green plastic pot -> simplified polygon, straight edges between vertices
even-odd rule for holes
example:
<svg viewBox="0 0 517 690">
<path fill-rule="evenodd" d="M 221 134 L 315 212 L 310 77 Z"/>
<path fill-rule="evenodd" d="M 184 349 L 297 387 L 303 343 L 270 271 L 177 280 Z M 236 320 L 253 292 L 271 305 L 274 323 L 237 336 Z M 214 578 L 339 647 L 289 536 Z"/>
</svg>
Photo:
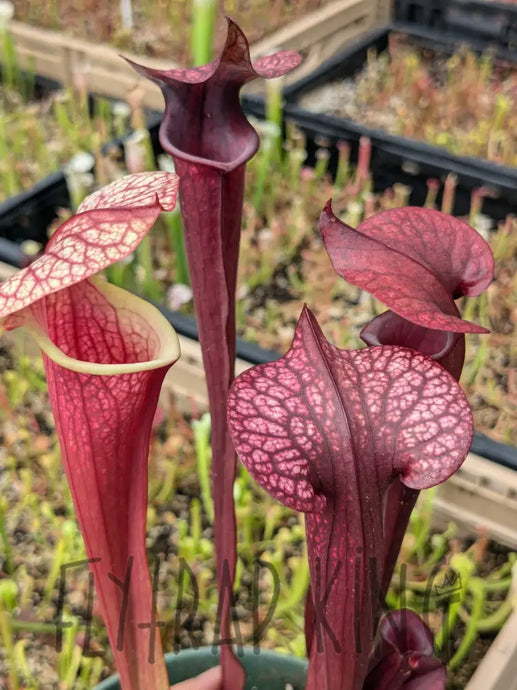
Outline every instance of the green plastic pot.
<svg viewBox="0 0 517 690">
<path fill-rule="evenodd" d="M 247 677 L 245 690 L 285 690 L 287 683 L 295 690 L 301 690 L 305 688 L 308 661 L 290 656 L 268 651 L 260 651 L 257 655 L 252 648 L 244 648 L 242 656 L 238 652 L 238 657 L 246 671 Z M 171 684 L 180 682 L 194 677 L 219 663 L 219 655 L 212 652 L 212 647 L 202 647 L 196 650 L 184 650 L 176 654 L 170 653 L 165 655 L 165 659 Z M 115 675 L 107 679 L 97 686 L 95 690 L 120 690 L 119 677 Z"/>
</svg>

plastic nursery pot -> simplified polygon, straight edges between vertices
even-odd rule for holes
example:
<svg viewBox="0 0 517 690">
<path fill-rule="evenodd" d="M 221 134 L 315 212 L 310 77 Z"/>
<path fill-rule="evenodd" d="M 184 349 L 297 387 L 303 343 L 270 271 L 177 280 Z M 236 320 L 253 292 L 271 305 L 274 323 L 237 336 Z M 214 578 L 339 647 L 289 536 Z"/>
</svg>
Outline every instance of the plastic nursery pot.
<svg viewBox="0 0 517 690">
<path fill-rule="evenodd" d="M 239 659 L 246 671 L 247 677 L 245 690 L 285 690 L 286 686 L 293 690 L 302 690 L 305 686 L 308 661 L 290 656 L 261 650 L 257 655 L 252 647 L 243 648 L 243 654 L 238 653 Z M 169 653 L 165 655 L 165 659 L 171 684 L 176 683 L 193 678 L 219 663 L 219 655 L 212 652 L 212 647 L 202 647 L 196 650 L 188 649 L 177 653 Z M 120 690 L 119 678 L 116 674 L 96 686 L 95 690 Z"/>
</svg>

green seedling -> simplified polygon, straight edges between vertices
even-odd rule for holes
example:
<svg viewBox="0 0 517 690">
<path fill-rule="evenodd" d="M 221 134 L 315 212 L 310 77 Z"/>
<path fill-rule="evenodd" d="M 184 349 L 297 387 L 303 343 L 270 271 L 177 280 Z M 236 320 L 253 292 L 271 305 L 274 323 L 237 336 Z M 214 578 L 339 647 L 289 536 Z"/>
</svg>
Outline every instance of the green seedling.
<svg viewBox="0 0 517 690">
<path fill-rule="evenodd" d="M 21 377 L 14 371 L 8 370 L 3 373 L 3 381 L 6 386 L 7 395 L 11 406 L 14 407 L 18 407 L 21 403 L 24 397 L 30 388 L 30 385 L 27 379 Z"/>
<path fill-rule="evenodd" d="M 466 364 L 463 375 L 463 379 L 467 385 L 473 385 L 475 382 L 486 361 L 490 346 L 488 339 L 481 342 L 472 360 Z"/>
<path fill-rule="evenodd" d="M 18 666 L 15 651 L 15 645 L 13 633 L 10 623 L 9 616 L 9 612 L 13 610 L 16 605 L 16 601 L 18 594 L 18 589 L 16 583 L 11 580 L 2 580 L 0 583 L 0 634 L 7 657 L 9 665 L 8 670 L 10 690 L 19 690 L 19 684 Z"/>
<path fill-rule="evenodd" d="M 43 602 L 48 607 L 56 590 L 56 585 L 60 576 L 62 565 L 78 560 L 78 556 L 83 556 L 84 548 L 80 542 L 77 525 L 74 521 L 68 520 L 63 522 L 61 529 L 62 535 L 56 545 L 52 565 L 45 586 Z M 78 543 L 81 544 L 78 553 Z"/>
<path fill-rule="evenodd" d="M 274 79 L 269 79 L 265 81 L 266 95 L 265 107 L 266 121 L 277 126 L 273 136 L 272 149 L 272 154 L 275 161 L 280 164 L 282 157 L 282 139 L 283 117 L 283 102 L 282 97 L 283 79 L 281 77 Z"/>
<path fill-rule="evenodd" d="M 150 237 L 146 236 L 138 247 L 135 253 L 136 260 L 135 273 L 137 290 L 143 296 L 150 300 L 159 302 L 163 301 L 163 288 L 160 283 L 154 280 L 154 265 L 152 253 L 152 249 Z"/>
<path fill-rule="evenodd" d="M 104 167 L 102 163 L 101 146 L 112 137 L 121 133 L 120 118 L 116 119 L 111 110 L 111 105 L 106 99 L 96 98 L 91 100 L 92 108 L 90 112 L 88 94 L 83 90 L 76 93 L 69 91 L 54 93 L 38 101 L 33 101 L 34 73 L 29 69 L 27 77 L 18 70 L 16 53 L 8 33 L 4 32 L 0 39 L 2 43 L 3 84 L 0 90 L 0 176 L 1 186 L 0 201 L 31 187 L 35 183 L 67 162 L 79 151 L 91 151 L 96 154 L 98 178 L 105 183 L 111 180 L 102 178 Z M 74 188 L 72 196 L 74 205 L 78 204 L 81 199 Z M 150 165 L 147 153 L 146 165 Z"/>
<path fill-rule="evenodd" d="M 81 652 L 80 648 L 76 646 L 75 641 L 77 635 L 79 631 L 80 623 L 78 618 L 69 614 L 65 611 L 62 617 L 63 623 L 68 624 L 63 627 L 63 634 L 62 649 L 59 655 L 57 672 L 59 679 L 67 690 L 71 690 L 71 686 L 77 674 L 78 666 L 80 662 L 80 656 Z"/>
<path fill-rule="evenodd" d="M 64 690 L 74 690 L 77 686 L 76 684 L 82 660 L 82 649 L 74 641 L 73 647 L 71 649 L 71 653 L 66 656 L 66 671 L 63 667 L 63 675 L 61 680 L 62 686 Z"/>
<path fill-rule="evenodd" d="M 113 118 L 113 126 L 116 137 L 122 137 L 130 130 L 131 108 L 128 103 L 121 101 L 117 101 L 111 106 L 111 110 Z"/>
<path fill-rule="evenodd" d="M 398 566 L 395 572 L 387 598 L 390 607 L 410 607 L 425 618 L 432 613 L 435 619 L 440 621 L 435 638 L 436 647 L 446 656 L 447 643 L 455 631 L 460 620 L 465 624 L 465 631 L 447 665 L 452 669 L 457 668 L 466 659 L 479 635 L 488 633 L 495 634 L 501 628 L 512 609 L 512 575 L 517 555 L 511 552 L 503 564 L 482 577 L 480 571 L 484 564 L 484 558 L 487 546 L 487 536 L 483 531 L 472 546 L 463 551 L 454 539 L 456 526 L 451 523 L 443 533 L 432 533 L 430 518 L 433 496 L 429 491 L 419 502 L 412 516 L 410 528 L 405 537 Z M 506 593 L 506 597 L 501 604 L 500 595 Z M 436 613 L 441 610 L 440 618 L 436 618 Z"/>
<path fill-rule="evenodd" d="M 197 553 L 200 547 L 202 531 L 201 518 L 201 502 L 197 499 L 192 499 L 190 505 L 190 531 L 192 539 L 192 546 L 195 553 Z"/>
<path fill-rule="evenodd" d="M 6 497 L 2 496 L 0 499 L 0 539 L 3 555 L 3 569 L 6 574 L 11 575 L 14 571 L 14 556 L 13 551 L 8 534 L 8 530 L 6 521 L 6 517 L 8 510 L 8 503 Z"/>
<path fill-rule="evenodd" d="M 210 442 L 210 414 L 204 413 L 199 420 L 192 420 L 192 429 L 194 434 L 195 452 L 196 456 L 197 472 L 200 484 L 201 497 L 204 509 L 210 521 L 213 522 L 213 500 L 211 495 L 210 482 L 211 451 Z"/>
<path fill-rule="evenodd" d="M 288 595 L 285 599 L 281 600 L 276 610 L 276 616 L 279 618 L 300 608 L 305 599 L 310 580 L 309 568 L 305 553 L 300 557 L 293 557 L 288 561 L 293 573 L 291 577 L 290 586 L 288 589 Z"/>
<path fill-rule="evenodd" d="M 22 82 L 22 78 L 18 62 L 14 41 L 8 29 L 4 29 L 0 31 L 1 51 L 2 73 L 2 81 L 7 89 L 14 89 Z"/>
<path fill-rule="evenodd" d="M 337 143 L 338 153 L 338 163 L 335 180 L 335 187 L 338 191 L 343 188 L 347 182 L 350 169 L 350 146 L 348 142 L 341 141 Z"/>
<path fill-rule="evenodd" d="M 102 659 L 98 657 L 93 658 L 81 656 L 81 661 L 79 677 L 79 682 L 82 683 L 81 688 L 87 689 L 96 687 L 100 682 L 104 665 Z M 73 690 L 75 690 L 76 685 L 72 685 Z"/>
<path fill-rule="evenodd" d="M 272 160 L 280 155 L 278 151 L 278 144 L 281 139 L 281 130 L 279 125 L 272 120 L 262 123 L 260 128 L 261 134 L 261 147 L 260 166 L 258 170 L 255 190 L 252 197 L 252 203 L 258 214 L 262 207 L 262 201 L 264 194 L 265 185 L 270 171 Z"/>
<path fill-rule="evenodd" d="M 330 155 L 329 149 L 321 148 L 316 151 L 316 164 L 314 168 L 314 175 L 313 179 L 314 183 L 323 179 L 327 172 Z"/>
<path fill-rule="evenodd" d="M 135 260 L 135 255 L 131 254 L 125 259 L 118 262 L 105 269 L 105 273 L 107 280 L 117 286 L 121 287 L 124 286 L 127 290 L 131 287 L 136 288 L 134 277 L 134 268 L 133 263 Z"/>
<path fill-rule="evenodd" d="M 407 556 L 416 558 L 418 563 L 423 563 L 425 556 L 425 551 L 430 538 L 432 523 L 432 508 L 435 491 L 431 489 L 423 493 L 420 506 L 420 510 L 413 512 L 410 519 L 413 544 Z"/>
<path fill-rule="evenodd" d="M 447 667 L 451 670 L 458 667 L 466 658 L 477 636 L 478 632 L 477 624 L 482 614 L 485 601 L 485 592 L 482 579 L 477 578 L 471 578 L 469 582 L 469 589 L 472 599 L 470 619 L 468 623 L 462 640 L 456 652 L 449 662 Z"/>
<path fill-rule="evenodd" d="M 428 190 L 426 198 L 424 205 L 427 208 L 436 208 L 436 202 L 437 196 L 440 186 L 440 182 L 436 179 L 432 178 L 427 181 L 427 186 Z"/>
<path fill-rule="evenodd" d="M 18 604 L 19 591 L 17 583 L 11 579 L 3 578 L 5 579 L 0 580 L 0 599 L 3 603 L 5 611 L 10 614 L 14 611 Z"/>
<path fill-rule="evenodd" d="M 249 475 L 244 468 L 239 468 L 239 475 L 236 479 L 234 485 L 234 497 L 236 514 L 239 526 L 240 534 L 240 541 L 239 548 L 241 552 L 246 552 L 250 555 L 255 551 L 254 547 L 256 543 L 255 532 L 255 527 L 256 523 L 254 506 L 255 502 L 250 486 L 250 479 Z"/>
<path fill-rule="evenodd" d="M 192 0 L 191 46 L 192 60 L 194 66 L 202 65 L 210 62 L 212 58 L 212 49 L 217 8 L 217 4 L 215 0 Z"/>
<path fill-rule="evenodd" d="M 167 464 L 165 476 L 159 479 L 161 480 L 155 484 L 150 484 L 150 498 L 157 504 L 167 504 L 172 499 L 176 485 L 177 479 L 177 464 L 172 461 Z"/>
<path fill-rule="evenodd" d="M 30 640 L 22 638 L 15 643 L 14 648 L 15 663 L 20 670 L 20 674 L 24 681 L 24 687 L 28 686 L 32 690 L 38 690 L 38 682 L 30 670 L 26 652 L 26 648 Z"/>
<path fill-rule="evenodd" d="M 470 580 L 475 572 L 475 565 L 467 554 L 458 553 L 452 556 L 450 562 L 450 572 L 453 576 L 452 581 L 459 581 L 459 586 L 455 591 L 455 597 L 451 602 L 445 615 L 444 620 L 440 629 L 435 637 L 435 646 L 437 650 L 442 649 L 455 626 L 460 612 L 460 608 L 465 601 L 469 590 Z"/>
<path fill-rule="evenodd" d="M 178 206 L 173 212 L 162 214 L 166 224 L 168 238 L 170 248 L 173 254 L 174 268 L 175 281 L 184 285 L 190 286 L 190 279 L 186 254 L 183 228 L 180 210 Z"/>
<path fill-rule="evenodd" d="M 429 540 L 431 551 L 428 557 L 423 564 L 423 569 L 426 571 L 431 571 L 435 565 L 442 561 L 445 557 L 448 550 L 450 541 L 455 537 L 457 529 L 456 525 L 453 523 L 449 523 L 445 532 L 437 534 L 432 534 L 429 536 Z"/>
<path fill-rule="evenodd" d="M 288 173 L 291 189 L 298 191 L 300 187 L 301 173 L 302 166 L 307 156 L 307 152 L 301 148 L 286 149 L 287 153 L 286 159 L 289 163 L 288 169 Z"/>
<path fill-rule="evenodd" d="M 449 173 L 446 178 L 444 186 L 444 190 L 441 209 L 445 213 L 452 214 L 454 209 L 456 187 L 457 185 L 457 176 L 451 173 Z"/>
</svg>

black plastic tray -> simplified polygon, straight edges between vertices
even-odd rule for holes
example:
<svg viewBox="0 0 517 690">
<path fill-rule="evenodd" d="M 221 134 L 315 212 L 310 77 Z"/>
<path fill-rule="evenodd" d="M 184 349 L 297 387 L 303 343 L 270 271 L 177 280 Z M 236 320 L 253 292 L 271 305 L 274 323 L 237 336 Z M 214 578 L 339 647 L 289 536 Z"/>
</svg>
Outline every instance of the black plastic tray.
<svg viewBox="0 0 517 690">
<path fill-rule="evenodd" d="M 47 228 L 57 216 L 58 208 L 66 208 L 70 206 L 70 198 L 63 169 L 46 176 L 30 189 L 20 193 L 0 203 L 0 261 L 11 265 L 22 266 L 30 262 L 31 257 L 24 254 L 21 245 L 26 240 L 33 240 L 44 246 L 47 241 Z M 161 114 L 150 110 L 146 115 L 155 154 L 160 151 L 157 135 Z M 62 88 L 59 83 L 38 76 L 36 80 L 36 93 L 42 96 L 46 92 Z M 108 142 L 103 146 L 111 148 L 118 146 L 124 154 L 125 136 Z M 94 96 L 90 95 L 92 110 Z"/>
<path fill-rule="evenodd" d="M 0 203 L 0 237 L 3 241 L 0 247 L 0 261 L 12 263 L 9 259 L 13 252 L 20 251 L 19 246 L 24 240 L 34 240 L 42 244 L 46 243 L 46 229 L 55 218 L 59 207 L 67 207 L 70 202 L 65 176 L 61 170 L 47 176 L 38 182 L 35 186 Z M 10 252 L 8 245 L 13 245 Z"/>
<path fill-rule="evenodd" d="M 435 27 L 441 27 L 443 19 L 443 3 L 439 0 L 395 0 L 393 8 L 393 16 L 396 21 L 430 28 Z"/>
<path fill-rule="evenodd" d="M 23 263 L 26 259 L 19 246 L 23 240 L 30 239 L 39 242 L 43 241 L 42 234 L 46 228 L 56 216 L 56 207 L 68 205 L 69 199 L 63 172 L 55 172 L 42 179 L 31 189 L 16 195 L 0 203 L 0 261 L 18 265 L 18 260 Z M 40 99 L 44 98 L 61 87 L 60 82 L 37 75 L 34 80 L 33 87 L 35 98 Z M 28 75 L 22 71 L 21 75 L 22 79 L 29 79 Z M 0 63 L 0 77 L 2 73 L 2 67 Z"/>
<path fill-rule="evenodd" d="M 512 49 L 517 49 L 517 6 L 513 4 L 489 0 L 395 0 L 394 12 L 396 21 L 432 28 L 451 33 L 456 37 L 465 37 L 475 36 L 501 48 Z"/>
<path fill-rule="evenodd" d="M 285 89 L 285 117 L 299 126 L 307 134 L 308 164 L 313 164 L 317 137 L 328 140 L 331 152 L 329 171 L 335 172 L 337 161 L 336 141 L 343 140 L 352 143 L 352 157 L 356 156 L 360 137 L 367 136 L 373 143 L 371 167 L 375 190 L 380 191 L 399 181 L 412 187 L 410 204 L 423 205 L 427 194 L 427 180 L 434 177 L 443 180 L 449 172 L 456 173 L 458 180 L 454 213 L 462 215 L 469 211 L 471 190 L 486 185 L 494 190 L 495 198 L 485 198 L 483 208 L 486 213 L 499 221 L 517 210 L 517 168 L 506 167 L 483 159 L 455 155 L 442 148 L 370 128 L 353 121 L 307 111 L 297 104 L 299 97 L 318 86 L 335 80 L 354 76 L 363 67 L 370 47 L 380 52 L 387 48 L 389 33 L 394 32 L 403 33 L 423 47 L 451 55 L 462 42 L 427 28 L 420 28 L 394 23 L 373 32 L 326 62 L 318 69 Z M 264 101 L 258 97 L 247 96 L 243 100 L 246 109 L 259 117 L 264 117 Z M 472 37 L 466 42 L 472 50 L 481 53 L 487 48 L 487 42 Z M 498 58 L 517 63 L 517 52 L 499 48 L 496 52 Z"/>
</svg>

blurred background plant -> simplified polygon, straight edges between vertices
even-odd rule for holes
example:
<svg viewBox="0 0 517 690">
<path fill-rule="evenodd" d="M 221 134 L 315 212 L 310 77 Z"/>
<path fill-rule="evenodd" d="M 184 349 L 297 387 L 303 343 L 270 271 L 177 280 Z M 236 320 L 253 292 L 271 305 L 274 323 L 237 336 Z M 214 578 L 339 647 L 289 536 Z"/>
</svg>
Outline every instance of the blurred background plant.
<svg viewBox="0 0 517 690">
<path fill-rule="evenodd" d="M 66 32 L 89 41 L 93 35 L 99 41 L 108 42 L 121 49 L 151 56 L 167 58 L 179 65 L 192 64 L 194 60 L 189 43 L 184 39 L 191 29 L 197 12 L 208 13 L 207 20 L 215 14 L 215 29 L 224 28 L 224 16 L 228 15 L 241 26 L 252 43 L 292 20 L 303 17 L 309 12 L 327 4 L 330 0 L 297 0 L 293 2 L 257 0 L 163 0 L 156 2 L 145 0 L 132 0 L 129 4 L 131 8 L 131 22 L 127 11 L 121 11 L 122 3 L 118 0 L 108 0 L 102 3 L 87 0 L 71 3 L 64 0 L 48 0 L 42 3 L 35 0 L 17 0 L 14 19 L 38 26 Z M 220 38 L 226 32 L 217 30 L 215 35 Z M 221 46 L 216 40 L 215 50 Z"/>
<path fill-rule="evenodd" d="M 87 93 L 85 85 L 78 79 L 76 89 L 58 90 L 49 80 L 36 82 L 34 70 L 21 70 L 12 39 L 7 31 L 0 31 L 1 46 L 2 82 L 0 86 L 0 202 L 16 194 L 29 189 L 47 175 L 58 170 L 79 153 L 89 153 L 99 160 L 103 152 L 103 145 L 115 138 L 128 133 L 130 109 L 125 117 L 121 115 L 119 106 L 105 99 L 91 96 Z M 104 151 L 105 158 L 111 157 L 115 166 L 117 151 Z M 92 160 L 89 172 L 94 171 Z M 102 176 L 102 171 L 98 169 L 98 175 Z"/>
</svg>

